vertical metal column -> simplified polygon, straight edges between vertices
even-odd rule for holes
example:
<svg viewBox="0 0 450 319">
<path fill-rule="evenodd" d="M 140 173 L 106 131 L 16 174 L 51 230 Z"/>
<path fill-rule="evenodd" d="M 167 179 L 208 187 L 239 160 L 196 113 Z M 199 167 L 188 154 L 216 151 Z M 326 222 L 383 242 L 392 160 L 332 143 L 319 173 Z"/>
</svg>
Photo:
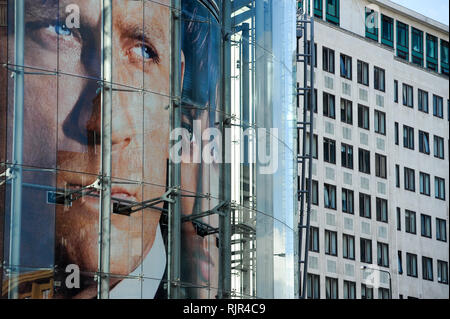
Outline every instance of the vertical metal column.
<svg viewBox="0 0 450 319">
<path fill-rule="evenodd" d="M 173 129 L 181 127 L 181 0 L 172 0 L 171 33 L 171 88 L 170 92 L 171 98 L 170 107 L 171 117 L 171 129 Z M 174 203 L 169 204 L 168 221 L 169 219 L 168 232 L 168 295 L 169 299 L 178 299 L 181 297 L 180 292 L 180 274 L 181 270 L 180 265 L 181 243 L 181 204 L 179 190 L 174 193 Z M 169 170 L 169 187 L 179 189 L 181 185 L 181 164 L 170 161 Z M 176 141 L 171 141 L 171 147 Z"/>
<path fill-rule="evenodd" d="M 306 298 L 307 287 L 306 289 L 307 279 L 309 242 L 310 238 L 310 219 L 312 196 L 312 163 L 313 159 L 312 155 L 313 145 L 314 116 L 315 102 L 314 79 L 315 50 L 314 49 L 314 19 L 312 16 L 310 20 L 311 21 L 310 42 L 309 48 L 310 60 L 310 86 L 309 103 L 310 107 L 309 114 L 310 118 L 309 125 L 310 130 L 309 139 L 309 150 L 308 173 L 308 191 L 307 198 L 309 199 L 307 203 L 305 246 L 304 269 L 303 276 L 302 299 Z M 306 123 L 306 116 L 305 121 Z M 306 31 L 305 34 L 306 37 Z"/>
<path fill-rule="evenodd" d="M 231 4 L 229 0 L 224 0 L 222 6 L 222 23 L 223 37 L 221 42 L 222 86 L 222 98 L 225 117 L 223 124 L 223 136 L 225 136 L 225 129 L 229 128 L 227 117 L 231 115 L 231 37 Z M 219 249 L 220 247 L 218 299 L 225 299 L 230 297 L 231 285 L 231 205 L 229 204 L 224 210 L 224 215 L 219 215 Z M 222 142 L 222 181 L 221 190 L 224 201 L 231 202 L 231 164 L 226 160 L 232 155 L 227 153 L 230 149 L 226 144 L 225 138 Z"/>
<path fill-rule="evenodd" d="M 299 275 L 299 298 L 304 299 L 306 296 L 306 292 L 309 244 L 312 183 L 312 162 L 313 158 L 312 154 L 313 146 L 313 129 L 315 102 L 314 89 L 314 21 L 311 17 L 309 20 L 303 12 L 302 2 L 299 2 L 297 14 L 297 62 L 303 63 L 303 77 L 304 87 L 297 85 L 297 96 L 298 102 L 303 95 L 303 120 L 297 123 L 298 130 L 302 130 L 302 149 L 297 156 L 297 161 L 301 166 L 301 185 L 298 191 L 298 199 L 300 203 L 300 218 L 298 227 L 299 241 L 299 263 L 298 267 Z M 303 41 L 303 53 L 298 52 L 300 47 L 298 42 L 301 38 Z M 308 59 L 310 63 L 310 80 L 311 84 L 308 87 Z M 308 173 L 307 188 L 305 188 L 306 184 L 306 161 L 308 161 Z M 310 38 L 308 47 L 308 24 L 311 24 Z M 305 230 L 305 243 L 303 247 L 303 230 Z M 307 154 L 306 145 L 308 142 L 309 150 L 309 154 Z M 305 213 L 305 200 L 308 204 Z M 306 212 L 306 224 L 304 222 Z M 308 106 L 309 108 L 309 120 L 308 117 Z"/>
<path fill-rule="evenodd" d="M 98 299 L 109 299 L 110 282 L 109 277 L 110 270 L 111 226 L 111 176 L 112 126 L 112 72 L 113 56 L 112 47 L 113 43 L 112 26 L 112 0 L 102 0 L 102 38 L 101 42 L 102 56 L 102 76 L 103 84 L 102 88 L 101 119 L 101 178 L 102 188 L 100 191 L 99 232 L 99 252 L 98 277 L 97 295 Z"/>
<path fill-rule="evenodd" d="M 14 122 L 12 159 L 13 169 L 13 174 L 11 192 L 10 240 L 9 255 L 9 261 L 11 271 L 9 279 L 9 283 L 8 298 L 15 299 L 19 298 L 18 283 L 18 268 L 20 265 L 21 228 L 22 208 L 22 176 L 23 154 L 24 107 L 24 72 L 23 68 L 24 62 L 24 39 L 25 19 L 24 15 L 25 7 L 25 0 L 17 0 L 14 2 L 15 8 L 15 27 L 14 31 L 15 45 L 15 62 L 16 67 L 14 87 Z"/>
</svg>

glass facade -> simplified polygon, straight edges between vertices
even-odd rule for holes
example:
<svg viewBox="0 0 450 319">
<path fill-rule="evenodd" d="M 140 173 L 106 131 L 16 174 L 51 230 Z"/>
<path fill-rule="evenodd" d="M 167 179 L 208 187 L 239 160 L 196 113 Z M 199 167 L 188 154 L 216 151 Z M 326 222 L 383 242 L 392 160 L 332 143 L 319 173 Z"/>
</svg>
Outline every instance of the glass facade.
<svg viewBox="0 0 450 319">
<path fill-rule="evenodd" d="M 1 298 L 252 298 L 294 298 L 294 222 L 296 218 L 296 115 L 294 102 L 296 1 L 250 0 L 243 5 L 227 0 L 161 0 L 143 1 L 109 0 L 102 1 L 60 0 L 41 2 L 26 0 L 7 2 L 7 26 L 0 26 L 0 62 L 8 67 L 0 69 L 0 173 L 5 173 L 5 182 L 0 185 L 0 260 L 3 264 Z"/>
</svg>

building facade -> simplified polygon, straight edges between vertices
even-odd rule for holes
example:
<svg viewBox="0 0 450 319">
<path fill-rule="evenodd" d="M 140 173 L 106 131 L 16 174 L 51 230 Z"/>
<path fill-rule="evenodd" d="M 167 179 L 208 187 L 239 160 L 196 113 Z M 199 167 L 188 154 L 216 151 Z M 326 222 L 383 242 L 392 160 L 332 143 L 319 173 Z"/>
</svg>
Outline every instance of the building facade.
<svg viewBox="0 0 450 319">
<path fill-rule="evenodd" d="M 356 0 L 314 1 L 301 1 L 304 10 L 315 19 L 315 103 L 313 147 L 312 203 L 308 274 L 308 298 L 389 298 L 390 290 L 393 298 L 449 298 L 448 274 L 449 252 L 448 234 L 449 214 L 449 54 L 448 50 L 449 30 L 447 26 L 387 0 Z M 298 71 L 298 82 L 304 83 L 303 74 Z M 304 106 L 300 102 L 299 119 Z"/>
<path fill-rule="evenodd" d="M 294 224 L 296 212 L 295 185 L 297 175 L 295 161 L 295 1 L 167 0 L 42 1 L 28 0 L 0 1 L 0 264 L 1 298 L 294 298 Z"/>
</svg>

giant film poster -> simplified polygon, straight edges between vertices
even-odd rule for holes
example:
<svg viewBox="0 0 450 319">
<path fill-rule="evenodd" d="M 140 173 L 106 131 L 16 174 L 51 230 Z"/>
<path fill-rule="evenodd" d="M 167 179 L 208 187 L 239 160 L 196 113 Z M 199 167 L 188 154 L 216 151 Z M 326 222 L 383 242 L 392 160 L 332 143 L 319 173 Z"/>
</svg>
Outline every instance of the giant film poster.
<svg viewBox="0 0 450 319">
<path fill-rule="evenodd" d="M 171 99 L 171 54 L 180 54 L 182 68 L 182 127 L 187 132 L 192 149 L 202 144 L 202 131 L 215 125 L 219 113 L 220 27 L 215 1 L 182 0 L 182 52 L 171 52 L 171 0 L 136 1 L 113 0 L 113 82 L 110 86 L 101 81 L 102 41 L 101 0 L 26 0 L 25 14 L 24 97 L 23 176 L 21 215 L 20 262 L 11 273 L 4 269 L 1 296 L 7 298 L 11 289 L 18 289 L 18 298 L 97 298 L 97 285 L 99 218 L 99 191 L 94 186 L 100 169 L 101 151 L 101 90 L 112 90 L 112 194 L 114 211 L 111 218 L 111 298 L 167 298 L 167 204 L 162 202 L 148 208 L 136 204 L 164 196 L 168 189 L 168 176 L 171 114 L 169 107 Z M 219 241 L 216 234 L 204 232 L 205 227 L 218 228 L 217 216 L 209 216 L 199 221 L 187 221 L 182 224 L 182 292 L 184 298 L 215 298 L 217 291 Z M 182 192 L 181 207 L 183 217 L 210 210 L 219 204 L 219 167 L 214 163 L 197 162 L 188 159 L 182 163 Z M 7 99 L 2 93 L 1 147 L 7 155 L 2 158 L 2 171 L 12 165 L 14 130 L 14 78 L 1 76 L 1 88 L 7 88 Z M 1 196 L 4 218 L 3 255 L 5 265 L 9 265 L 11 202 L 11 183 L 6 183 Z M 7 39 L 2 35 L 1 44 L 8 47 L 8 73 L 20 67 L 14 62 L 14 1 L 8 1 Z M 66 280 L 74 267 L 80 270 L 80 282 Z M 17 288 L 9 285 L 12 274 L 18 275 Z M 119 210 L 125 206 L 141 207 L 132 213 Z M 71 194 L 61 201 L 60 194 Z"/>
</svg>

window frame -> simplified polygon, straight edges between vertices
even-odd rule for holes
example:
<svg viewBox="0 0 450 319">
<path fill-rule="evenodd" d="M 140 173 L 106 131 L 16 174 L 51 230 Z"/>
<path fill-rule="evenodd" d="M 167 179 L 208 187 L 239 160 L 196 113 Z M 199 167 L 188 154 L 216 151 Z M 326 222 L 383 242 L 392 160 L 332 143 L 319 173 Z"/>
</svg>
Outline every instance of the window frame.
<svg viewBox="0 0 450 319">
<path fill-rule="evenodd" d="M 325 71 L 332 74 L 335 74 L 335 51 L 332 49 L 331 49 L 324 46 L 322 48 L 323 66 L 322 64 L 323 71 Z M 331 66 L 330 64 L 331 61 Z"/>
<path fill-rule="evenodd" d="M 333 119 L 336 119 L 336 100 L 335 95 L 325 92 L 323 92 L 323 116 Z M 331 106 L 330 103 L 332 100 L 332 108 L 329 106 Z M 332 113 L 329 112 L 332 110 Z"/>
<path fill-rule="evenodd" d="M 388 223 L 388 201 L 385 199 L 380 198 L 376 197 L 376 220 L 379 222 Z M 383 211 L 383 206 L 386 209 L 384 210 Z"/>
<path fill-rule="evenodd" d="M 351 81 L 352 79 L 353 68 L 352 67 L 352 57 L 342 53 L 340 55 L 340 76 Z M 343 73 L 343 66 L 347 72 Z M 349 67 L 349 70 L 347 70 L 347 67 Z"/>
<path fill-rule="evenodd" d="M 345 168 L 353 170 L 354 168 L 354 157 L 353 146 L 348 144 L 342 143 L 341 144 L 341 166 Z M 351 151 L 351 155 L 350 153 L 349 151 Z"/>
<path fill-rule="evenodd" d="M 397 47 L 397 57 L 404 60 L 409 61 L 409 25 L 406 24 L 398 20 L 396 25 L 397 29 L 396 35 L 397 43 L 396 49 Z M 402 30 L 405 32 L 404 37 L 399 35 Z"/>
<path fill-rule="evenodd" d="M 323 157 L 323 161 L 330 164 L 336 164 L 336 141 L 329 138 L 324 137 L 323 140 L 323 150 L 324 152 Z M 326 156 L 328 153 L 328 159 L 327 156 Z"/>
<path fill-rule="evenodd" d="M 419 152 L 423 154 L 430 155 L 430 151 L 431 147 L 430 146 L 430 142 L 429 133 L 424 131 L 419 130 Z M 428 147 L 426 147 L 425 139 L 428 144 Z"/>
<path fill-rule="evenodd" d="M 365 263 L 372 264 L 372 240 L 361 237 L 360 240 L 360 261 L 361 263 Z M 369 252 L 365 251 L 368 249 L 366 248 L 369 248 Z"/>
<path fill-rule="evenodd" d="M 337 210 L 337 186 L 325 183 L 324 184 L 324 208 L 335 210 Z M 328 195 L 328 200 L 329 204 L 327 206 L 326 201 L 326 195 Z M 333 195 L 334 193 L 334 197 Z"/>
<path fill-rule="evenodd" d="M 381 43 L 388 46 L 392 48 L 394 47 L 394 19 L 390 17 L 383 14 L 381 14 Z M 385 31 L 386 27 L 385 23 L 387 23 L 389 27 L 388 28 L 390 31 L 390 38 L 386 38 L 385 35 Z"/>
<path fill-rule="evenodd" d="M 431 179 L 430 174 L 428 174 L 423 172 L 419 172 L 419 191 L 421 195 L 429 196 L 430 198 L 431 194 Z"/>
<path fill-rule="evenodd" d="M 418 277 L 417 256 L 416 254 L 408 253 L 407 251 L 406 255 L 407 271 L 407 276 L 416 278 Z"/>
<path fill-rule="evenodd" d="M 326 5 L 325 9 L 326 13 L 326 21 L 339 26 L 340 24 L 340 1 L 338 0 L 326 0 Z M 330 2 L 333 2 L 332 6 L 334 7 L 334 14 L 330 13 Z"/>
<path fill-rule="evenodd" d="M 365 86 L 369 87 L 370 83 L 370 75 L 369 64 L 363 61 L 359 60 L 357 60 L 357 80 L 358 84 L 361 84 Z M 365 76 L 366 74 L 366 82 L 365 79 L 364 74 Z"/>
<path fill-rule="evenodd" d="M 371 195 L 363 193 L 359 193 L 359 216 L 363 218 L 371 219 Z"/>
<path fill-rule="evenodd" d="M 341 106 L 340 110 L 341 122 L 349 125 L 353 125 L 353 102 L 350 100 L 346 100 L 348 99 L 341 98 Z M 350 113 L 349 111 L 350 109 Z"/>
<path fill-rule="evenodd" d="M 359 172 L 369 175 L 371 175 L 370 151 L 360 148 L 358 150 L 358 164 L 359 162 L 358 169 L 359 167 Z"/>
<path fill-rule="evenodd" d="M 362 129 L 369 130 L 370 132 L 370 111 L 369 107 L 366 106 L 361 104 L 358 104 L 358 127 Z"/>
<path fill-rule="evenodd" d="M 408 191 L 415 192 L 415 170 L 407 167 L 404 167 L 404 189 Z"/>
<path fill-rule="evenodd" d="M 325 229 L 324 235 L 325 237 L 324 243 L 325 247 L 325 255 L 337 257 L 338 255 L 338 246 L 337 233 L 338 232 Z M 335 251 L 333 251 L 333 242 L 334 244 Z"/>
<path fill-rule="evenodd" d="M 418 89 L 418 110 L 420 111 L 428 114 L 429 112 L 429 96 L 428 92 L 420 89 Z M 426 101 L 426 103 L 423 102 Z"/>
<path fill-rule="evenodd" d="M 408 210 L 405 210 L 405 232 L 410 234 L 414 234 L 414 236 L 417 232 L 416 216 L 416 212 Z"/>
<path fill-rule="evenodd" d="M 425 214 L 421 214 L 421 236 L 424 237 L 432 239 L 432 223 L 431 216 Z"/>
<path fill-rule="evenodd" d="M 424 66 L 424 32 L 420 30 L 413 27 L 411 27 L 411 45 L 412 63 L 422 67 Z M 419 46 L 419 50 L 414 50 L 414 45 L 415 39 L 420 39 Z"/>
<path fill-rule="evenodd" d="M 343 258 L 346 259 L 351 260 L 355 260 L 356 256 L 355 249 L 355 236 L 347 234 L 343 234 Z"/>
<path fill-rule="evenodd" d="M 414 108 L 414 90 L 413 86 L 403 83 L 402 89 L 403 87 L 402 94 L 402 99 L 403 105 L 412 108 Z"/>
<path fill-rule="evenodd" d="M 374 125 L 375 133 L 385 136 L 386 136 L 386 113 L 378 110 L 374 110 Z"/>
<path fill-rule="evenodd" d="M 379 67 L 375 66 L 374 67 L 374 86 L 375 90 L 382 91 L 380 92 L 385 92 L 386 86 L 386 79 L 385 70 Z M 379 77 L 382 75 L 382 78 Z"/>
<path fill-rule="evenodd" d="M 387 243 L 377 242 L 377 265 L 381 267 L 384 267 L 389 268 L 389 246 Z M 381 255 L 380 253 L 381 250 Z"/>
</svg>

